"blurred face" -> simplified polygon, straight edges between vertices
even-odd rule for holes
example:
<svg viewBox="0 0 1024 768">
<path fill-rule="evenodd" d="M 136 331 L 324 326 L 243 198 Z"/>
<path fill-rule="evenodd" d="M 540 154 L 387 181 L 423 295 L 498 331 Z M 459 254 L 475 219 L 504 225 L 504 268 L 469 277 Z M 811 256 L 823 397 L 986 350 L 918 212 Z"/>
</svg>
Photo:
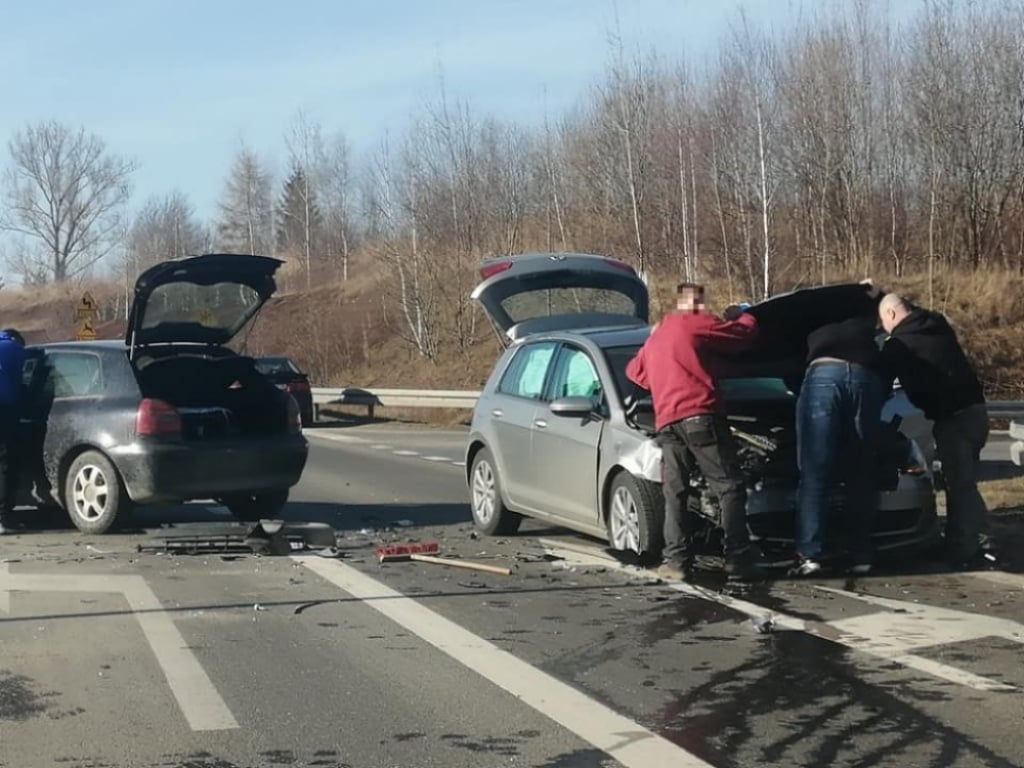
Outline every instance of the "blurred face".
<svg viewBox="0 0 1024 768">
<path fill-rule="evenodd" d="M 882 305 L 879 310 L 879 315 L 881 324 L 886 333 L 891 333 L 902 318 L 900 312 L 894 307 Z"/>
<path fill-rule="evenodd" d="M 686 289 L 677 297 L 677 310 L 681 312 L 687 312 L 697 314 L 706 311 L 706 301 L 704 292 L 702 290 Z"/>
</svg>

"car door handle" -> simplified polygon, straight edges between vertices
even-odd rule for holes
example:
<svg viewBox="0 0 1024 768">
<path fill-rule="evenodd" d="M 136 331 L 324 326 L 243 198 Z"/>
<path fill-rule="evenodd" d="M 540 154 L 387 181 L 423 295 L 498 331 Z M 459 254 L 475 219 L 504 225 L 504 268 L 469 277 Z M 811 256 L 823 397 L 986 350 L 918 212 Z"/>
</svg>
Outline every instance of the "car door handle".
<svg viewBox="0 0 1024 768">
<path fill-rule="evenodd" d="M 534 425 L 538 427 L 539 428 L 546 428 L 547 424 L 546 420 L 542 419 L 536 419 L 534 423 Z"/>
<path fill-rule="evenodd" d="M 504 414 L 503 413 L 502 409 L 495 409 L 493 410 L 492 411 L 492 416 L 496 417 L 500 417 Z"/>
</svg>

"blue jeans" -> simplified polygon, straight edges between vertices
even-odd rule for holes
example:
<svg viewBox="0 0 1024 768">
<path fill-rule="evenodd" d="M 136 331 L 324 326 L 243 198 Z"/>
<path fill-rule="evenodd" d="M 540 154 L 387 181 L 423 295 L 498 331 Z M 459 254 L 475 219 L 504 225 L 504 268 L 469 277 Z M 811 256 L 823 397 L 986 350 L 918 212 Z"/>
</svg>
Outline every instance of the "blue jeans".
<svg viewBox="0 0 1024 768">
<path fill-rule="evenodd" d="M 878 494 L 877 485 L 878 441 L 884 396 L 881 378 L 861 366 L 850 363 L 823 361 L 809 366 L 797 402 L 797 442 L 800 477 L 796 523 L 796 553 L 803 558 L 816 559 L 822 556 L 824 534 L 830 506 L 830 499 L 836 491 L 842 491 L 843 511 L 850 537 L 850 553 L 857 563 L 869 563 L 872 555 L 871 537 L 877 512 Z"/>
</svg>

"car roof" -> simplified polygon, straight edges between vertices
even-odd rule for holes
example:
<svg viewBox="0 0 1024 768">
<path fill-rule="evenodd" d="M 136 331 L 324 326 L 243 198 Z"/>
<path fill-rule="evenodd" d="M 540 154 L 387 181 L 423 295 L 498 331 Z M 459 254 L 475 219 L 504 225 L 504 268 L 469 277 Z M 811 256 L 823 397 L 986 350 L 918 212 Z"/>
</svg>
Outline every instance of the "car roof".
<svg viewBox="0 0 1024 768">
<path fill-rule="evenodd" d="M 41 344 L 29 345 L 29 348 L 36 348 L 56 350 L 63 349 L 81 351 L 100 350 L 127 351 L 127 346 L 125 342 L 121 340 L 96 340 L 94 341 L 72 341 L 50 342 Z"/>
</svg>

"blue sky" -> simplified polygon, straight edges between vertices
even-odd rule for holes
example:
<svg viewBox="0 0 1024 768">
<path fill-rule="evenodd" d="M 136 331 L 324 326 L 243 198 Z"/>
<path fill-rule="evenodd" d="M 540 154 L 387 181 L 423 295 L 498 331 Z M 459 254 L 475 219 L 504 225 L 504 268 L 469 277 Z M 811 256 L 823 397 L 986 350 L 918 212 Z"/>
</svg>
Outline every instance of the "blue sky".
<svg viewBox="0 0 1024 768">
<path fill-rule="evenodd" d="M 533 123 L 572 104 L 598 79 L 608 55 L 607 36 L 617 13 L 626 45 L 653 47 L 672 57 L 686 51 L 699 58 L 712 50 L 742 5 L 755 21 L 785 26 L 797 0 L 545 0 L 277 0 L 93 0 L 84 4 L 60 0 L 0 0 L 3 22 L 0 28 L 0 139 L 5 140 L 25 122 L 53 118 L 95 131 L 116 151 L 137 159 L 134 202 L 177 188 L 189 195 L 202 217 L 213 217 L 230 161 L 241 138 L 280 166 L 284 156 L 283 135 L 299 108 L 321 123 L 326 132 L 343 131 L 357 151 L 373 149 L 386 131 L 401 132 L 412 114 L 436 93 L 440 65 L 450 94 L 468 100 L 475 111 Z"/>
</svg>

